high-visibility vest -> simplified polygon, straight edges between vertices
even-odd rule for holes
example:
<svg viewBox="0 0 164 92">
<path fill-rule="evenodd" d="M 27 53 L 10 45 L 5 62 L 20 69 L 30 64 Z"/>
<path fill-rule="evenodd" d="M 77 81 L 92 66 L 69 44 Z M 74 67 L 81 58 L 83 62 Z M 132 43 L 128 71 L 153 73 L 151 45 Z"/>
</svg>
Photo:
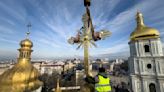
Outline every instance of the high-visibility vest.
<svg viewBox="0 0 164 92">
<path fill-rule="evenodd" d="M 98 74 L 99 81 L 96 85 L 95 83 L 95 91 L 98 92 L 110 92 L 111 90 L 110 82 L 110 78 L 104 78 L 103 76 L 99 75 Z"/>
</svg>

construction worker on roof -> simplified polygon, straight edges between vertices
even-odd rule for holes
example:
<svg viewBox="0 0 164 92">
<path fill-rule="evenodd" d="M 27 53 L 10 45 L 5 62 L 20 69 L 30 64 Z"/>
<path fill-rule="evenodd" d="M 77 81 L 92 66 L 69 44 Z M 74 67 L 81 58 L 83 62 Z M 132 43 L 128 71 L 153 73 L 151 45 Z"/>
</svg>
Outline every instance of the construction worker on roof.
<svg viewBox="0 0 164 92">
<path fill-rule="evenodd" d="M 111 92 L 112 88 L 111 90 L 110 79 L 107 74 L 105 68 L 101 67 L 99 69 L 99 73 L 98 74 L 95 78 L 95 92 Z"/>
</svg>

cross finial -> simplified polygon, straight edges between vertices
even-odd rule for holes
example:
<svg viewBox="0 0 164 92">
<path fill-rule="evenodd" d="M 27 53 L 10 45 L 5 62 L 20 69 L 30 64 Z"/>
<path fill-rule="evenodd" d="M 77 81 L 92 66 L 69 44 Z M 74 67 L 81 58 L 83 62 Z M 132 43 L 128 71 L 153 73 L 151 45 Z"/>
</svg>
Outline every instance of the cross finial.
<svg viewBox="0 0 164 92">
<path fill-rule="evenodd" d="M 144 21 L 142 13 L 139 11 L 137 11 L 136 17 L 137 25 L 140 26 L 144 26 Z"/>
<path fill-rule="evenodd" d="M 29 22 L 27 26 L 28 30 L 26 33 L 26 34 L 27 39 L 30 33 L 30 29 L 32 26 L 30 22 Z"/>
</svg>

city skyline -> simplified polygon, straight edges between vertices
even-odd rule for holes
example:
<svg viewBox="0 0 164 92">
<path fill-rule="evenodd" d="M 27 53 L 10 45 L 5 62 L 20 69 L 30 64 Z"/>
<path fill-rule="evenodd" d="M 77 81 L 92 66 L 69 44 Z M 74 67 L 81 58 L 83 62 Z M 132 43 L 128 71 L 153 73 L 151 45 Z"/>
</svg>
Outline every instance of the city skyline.
<svg viewBox="0 0 164 92">
<path fill-rule="evenodd" d="M 19 43 L 21 40 L 25 39 L 27 30 L 26 26 L 30 21 L 32 25 L 30 37 L 34 45 L 32 57 L 41 57 L 45 58 L 52 57 L 66 57 L 83 56 L 83 49 L 77 50 L 76 49 L 77 46 L 73 46 L 67 43 L 67 39 L 72 35 L 76 34 L 77 30 L 81 28 L 82 24 L 81 18 L 85 11 L 85 9 L 83 6 L 83 0 L 64 0 L 60 2 L 56 0 L 12 0 L 14 1 L 8 0 L 0 1 L 0 33 L 1 31 L 0 38 L 0 57 L 15 57 L 19 53 L 16 49 L 20 48 Z M 91 14 L 93 22 L 93 25 L 95 25 L 95 30 L 98 31 L 101 29 L 109 29 L 112 33 L 111 37 L 110 37 L 105 40 L 96 43 L 98 46 L 98 48 L 94 48 L 94 47 L 90 49 L 90 56 L 114 54 L 122 53 L 126 52 L 125 53 L 129 54 L 129 49 L 128 45 L 130 34 L 135 30 L 136 26 L 135 16 L 137 11 L 143 12 L 144 21 L 147 26 L 155 28 L 159 30 L 161 35 L 161 39 L 164 45 L 164 26 L 163 28 L 164 22 L 164 14 L 162 11 L 164 10 L 164 6 L 162 5 L 164 1 L 162 0 L 123 0 L 92 0 L 91 10 Z"/>
</svg>

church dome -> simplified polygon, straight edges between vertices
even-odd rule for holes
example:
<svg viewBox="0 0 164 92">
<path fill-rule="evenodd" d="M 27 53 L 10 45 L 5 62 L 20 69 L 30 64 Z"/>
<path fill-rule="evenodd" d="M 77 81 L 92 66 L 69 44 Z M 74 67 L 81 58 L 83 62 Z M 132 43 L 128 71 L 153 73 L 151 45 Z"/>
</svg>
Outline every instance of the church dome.
<svg viewBox="0 0 164 92">
<path fill-rule="evenodd" d="M 32 65 L 30 61 L 31 61 L 31 53 L 33 50 L 31 49 L 33 45 L 32 41 L 30 41 L 30 40 L 26 38 L 26 39 L 21 41 L 20 44 L 21 48 L 19 49 L 18 49 L 20 53 L 19 52 L 18 62 L 11 68 L 6 71 L 1 75 L 0 76 L 0 92 L 30 92 L 38 89 L 42 86 L 42 82 L 38 79 L 40 75 L 39 71 Z"/>
<path fill-rule="evenodd" d="M 140 29 L 136 28 L 136 30 L 135 31 L 131 33 L 130 38 L 132 40 L 134 40 L 138 38 L 151 37 L 156 37 L 160 35 L 159 31 L 157 29 L 149 27 L 143 26 L 145 27 L 143 27 Z"/>
<path fill-rule="evenodd" d="M 157 29 L 145 26 L 143 21 L 143 17 L 141 13 L 139 11 L 136 16 L 137 26 L 137 27 L 134 32 L 131 33 L 130 38 L 132 40 L 144 39 L 151 38 L 158 38 L 160 35 L 159 31 Z"/>
<path fill-rule="evenodd" d="M 21 47 L 32 47 L 33 45 L 32 41 L 28 39 L 24 39 L 26 40 L 22 40 L 20 43 Z"/>
<path fill-rule="evenodd" d="M 31 91 L 39 88 L 42 84 L 42 82 L 37 79 L 39 76 L 40 75 L 36 68 L 34 68 L 30 62 L 26 62 L 26 61 L 23 63 L 18 62 L 20 63 L 18 63 L 10 69 L 3 73 L 0 77 L 1 78 L 0 81 L 1 88 L 0 86 L 1 91 L 4 90 L 4 92 L 7 91 L 5 92 L 10 92 L 6 90 L 13 90 L 15 92 L 23 92 L 23 90 L 27 90 Z M 12 89 L 10 88 L 12 85 Z M 23 62 L 22 60 L 21 62 Z"/>
</svg>

